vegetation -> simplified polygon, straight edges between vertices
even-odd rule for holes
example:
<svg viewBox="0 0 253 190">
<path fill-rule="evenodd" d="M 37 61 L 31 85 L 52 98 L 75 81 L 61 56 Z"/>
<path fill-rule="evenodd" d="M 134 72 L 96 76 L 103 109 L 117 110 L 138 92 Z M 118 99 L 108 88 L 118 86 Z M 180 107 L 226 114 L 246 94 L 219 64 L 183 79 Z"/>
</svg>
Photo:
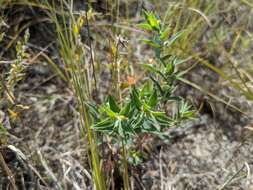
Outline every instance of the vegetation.
<svg viewBox="0 0 253 190">
<path fill-rule="evenodd" d="M 250 51 L 252 47 L 252 21 L 248 15 L 252 13 L 252 3 L 246 0 L 229 2 L 221 0 L 213 1 L 190 0 L 174 1 L 143 1 L 143 5 L 134 0 L 128 1 L 111 0 L 86 3 L 62 0 L 56 1 L 9 1 L 1 0 L 0 5 L 0 67 L 1 71 L 0 108 L 0 176 L 8 176 L 0 182 L 0 188 L 7 188 L 10 182 L 13 189 L 28 189 L 30 184 L 34 184 L 34 179 L 39 179 L 38 188 L 59 189 L 85 189 L 90 188 L 99 190 L 112 189 L 147 189 L 152 188 L 142 183 L 144 175 L 138 172 L 145 161 L 158 159 L 151 156 L 152 148 L 146 145 L 151 138 L 154 145 L 163 140 L 162 150 L 173 143 L 172 139 L 174 130 L 185 130 L 184 126 L 188 128 L 194 128 L 205 113 L 220 116 L 212 120 L 227 120 L 232 127 L 236 123 L 245 126 L 250 131 L 253 95 L 252 86 L 253 82 Z M 34 126 L 43 123 L 46 129 L 49 120 L 57 120 L 63 127 L 65 122 L 71 121 L 70 130 L 64 132 L 64 128 L 54 135 L 62 142 L 73 143 L 67 152 L 71 151 L 71 158 L 82 171 L 80 174 L 69 160 L 59 161 L 64 173 L 54 173 L 53 161 L 49 167 L 42 153 L 37 139 L 44 138 L 46 143 L 51 141 L 47 135 L 43 137 L 33 136 L 31 130 L 31 141 L 36 143 L 36 147 L 31 147 L 32 152 L 28 160 L 39 167 L 35 169 L 30 165 L 20 164 L 23 153 L 9 145 L 15 145 L 29 155 L 23 132 L 28 127 L 40 133 L 42 129 L 38 129 Z M 244 181 L 248 176 L 243 172 L 250 172 L 250 166 L 247 159 L 239 170 L 230 173 L 212 187 L 221 190 L 229 187 L 238 181 Z M 162 162 L 159 154 L 160 189 L 165 189 Z M 62 109 L 65 115 L 61 116 L 57 107 L 60 102 L 67 102 Z M 39 64 L 51 69 L 45 72 L 34 69 Z M 73 142 L 69 142 L 68 138 L 74 131 L 79 131 L 73 135 Z M 21 175 L 16 173 L 19 167 L 26 171 Z M 8 161 L 10 152 L 14 152 L 15 158 Z M 54 122 L 48 129 L 58 130 Z M 21 136 L 22 142 L 15 140 L 14 136 Z M 49 75 L 40 82 L 40 76 L 45 74 Z M 223 118 L 223 115 L 231 115 L 234 119 Z M 69 145 L 59 144 L 65 149 Z M 47 83 L 52 85 L 44 90 Z M 11 20 L 20 16 L 20 20 Z M 73 171 L 72 177 L 66 177 Z M 237 121 L 237 116 L 244 119 Z M 65 134 L 64 139 L 58 134 Z M 44 118 L 37 117 L 36 112 Z M 173 174 L 173 163 L 170 170 Z M 19 164 L 11 165 L 12 161 Z M 71 111 L 65 111 L 67 106 Z M 35 123 L 33 117 L 38 118 Z M 56 148 L 49 145 L 50 149 Z M 244 144 L 244 138 L 240 139 Z M 205 186 L 198 188 L 210 188 Z"/>
</svg>

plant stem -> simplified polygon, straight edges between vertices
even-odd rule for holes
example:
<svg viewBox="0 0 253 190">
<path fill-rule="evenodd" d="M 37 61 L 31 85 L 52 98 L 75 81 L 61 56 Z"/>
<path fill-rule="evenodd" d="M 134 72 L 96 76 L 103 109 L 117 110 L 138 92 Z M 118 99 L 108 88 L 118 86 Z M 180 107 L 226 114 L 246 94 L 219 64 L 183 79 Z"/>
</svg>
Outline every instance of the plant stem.
<svg viewBox="0 0 253 190">
<path fill-rule="evenodd" d="M 118 62 L 119 46 L 120 43 L 119 40 L 117 40 L 116 45 L 116 51 L 114 56 L 113 71 L 112 69 L 113 73 L 113 79 L 115 91 L 115 95 L 121 104 L 121 100 L 120 83 L 120 67 Z"/>
<path fill-rule="evenodd" d="M 86 24 L 88 35 L 88 43 L 90 55 L 91 62 L 92 68 L 92 73 L 95 85 L 95 90 L 98 91 L 97 84 L 97 82 L 95 74 L 95 65 L 93 55 L 92 45 L 91 42 L 90 29 L 88 15 L 87 11 L 85 12 Z"/>
<path fill-rule="evenodd" d="M 124 139 L 122 139 L 122 152 L 123 150 L 122 154 L 123 158 L 123 163 L 124 171 L 123 176 L 124 190 L 130 190 L 129 183 L 128 169 L 127 156 L 127 151 L 124 143 Z"/>
</svg>

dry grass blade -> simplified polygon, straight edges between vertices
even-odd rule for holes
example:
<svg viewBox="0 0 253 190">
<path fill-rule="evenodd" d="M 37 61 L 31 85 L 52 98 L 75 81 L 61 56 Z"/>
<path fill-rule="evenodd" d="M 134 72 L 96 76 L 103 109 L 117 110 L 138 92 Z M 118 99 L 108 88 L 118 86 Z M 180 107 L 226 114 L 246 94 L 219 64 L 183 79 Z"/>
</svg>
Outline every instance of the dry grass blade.
<svg viewBox="0 0 253 190">
<path fill-rule="evenodd" d="M 230 184 L 236 177 L 237 176 L 241 173 L 239 172 L 242 172 L 244 168 L 248 166 L 247 164 L 244 164 L 240 169 L 229 178 L 227 180 L 224 184 L 217 188 L 215 189 L 218 190 L 222 190 Z"/>
<path fill-rule="evenodd" d="M 210 27 L 212 27 L 211 20 L 210 22 L 209 18 L 205 15 L 206 14 L 201 11 L 197 9 L 191 7 L 189 8 L 188 9 L 193 11 L 201 15 L 205 20 Z"/>
<path fill-rule="evenodd" d="M 57 188 L 57 189 L 61 190 L 63 189 L 60 183 L 59 182 L 59 181 L 51 170 L 47 163 L 46 162 L 46 161 L 43 157 L 40 150 L 37 150 L 37 154 L 39 157 L 40 161 L 42 165 L 46 171 L 47 173 L 54 182 L 56 184 Z"/>
<path fill-rule="evenodd" d="M 247 90 L 248 88 L 248 86 L 246 90 L 242 87 L 241 83 L 235 81 L 234 79 L 227 75 L 227 74 L 217 67 L 211 64 L 206 60 L 200 57 L 199 55 L 195 54 L 193 56 L 199 63 L 204 65 L 208 67 L 208 68 L 212 70 L 216 73 L 221 77 L 226 80 L 230 82 L 231 86 L 232 86 L 250 100 L 253 100 L 253 94 Z"/>
<path fill-rule="evenodd" d="M 198 85 L 188 80 L 180 78 L 179 80 L 180 80 L 186 84 L 187 84 L 197 89 L 205 94 L 206 94 L 211 97 L 217 101 L 222 103 L 235 110 L 243 114 L 247 114 L 246 113 L 242 111 L 242 110 L 235 106 L 230 104 L 216 95 L 208 91 L 207 91 Z"/>
<path fill-rule="evenodd" d="M 3 171 L 5 171 L 6 175 L 10 181 L 11 185 L 14 190 L 18 190 L 17 186 L 16 185 L 14 176 L 6 163 L 3 156 L 1 152 L 0 153 L 0 164 L 2 168 Z"/>
<path fill-rule="evenodd" d="M 252 8 L 253 8 L 253 3 L 252 3 L 247 0 L 241 0 L 241 2 L 242 2 Z"/>
</svg>

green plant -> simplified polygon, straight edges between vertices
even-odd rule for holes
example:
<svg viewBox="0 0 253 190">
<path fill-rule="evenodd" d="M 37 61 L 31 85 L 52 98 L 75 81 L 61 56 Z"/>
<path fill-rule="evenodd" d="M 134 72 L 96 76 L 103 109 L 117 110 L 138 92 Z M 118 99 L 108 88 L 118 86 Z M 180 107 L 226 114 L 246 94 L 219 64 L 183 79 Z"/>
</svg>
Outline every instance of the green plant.
<svg viewBox="0 0 253 190">
<path fill-rule="evenodd" d="M 121 99 L 121 93 L 118 87 L 116 95 L 117 96 L 109 95 L 106 101 L 100 107 L 90 106 L 90 111 L 94 112 L 96 123 L 92 125 L 92 129 L 105 134 L 113 138 L 115 143 L 120 144 L 122 157 L 123 169 L 124 189 L 129 189 L 128 168 L 127 164 L 129 147 L 133 146 L 134 138 L 144 133 L 154 134 L 164 139 L 166 138 L 164 131 L 166 128 L 179 125 L 182 121 L 193 117 L 194 112 L 188 104 L 180 97 L 172 95 L 177 85 L 174 83 L 185 73 L 176 70 L 176 66 L 184 62 L 184 60 L 180 60 L 172 56 L 164 54 L 164 49 L 172 44 L 180 35 L 180 33 L 169 38 L 169 28 L 161 24 L 161 21 L 151 12 L 145 12 L 145 21 L 138 26 L 152 33 L 153 38 L 143 40 L 146 44 L 151 45 L 154 49 L 157 63 L 153 65 L 149 64 L 143 64 L 142 66 L 148 70 L 149 80 L 144 81 L 144 83 L 137 85 L 133 79 L 129 83 L 129 94 Z M 178 106 L 175 112 L 169 114 L 165 112 L 167 105 L 173 103 L 177 103 Z"/>
</svg>

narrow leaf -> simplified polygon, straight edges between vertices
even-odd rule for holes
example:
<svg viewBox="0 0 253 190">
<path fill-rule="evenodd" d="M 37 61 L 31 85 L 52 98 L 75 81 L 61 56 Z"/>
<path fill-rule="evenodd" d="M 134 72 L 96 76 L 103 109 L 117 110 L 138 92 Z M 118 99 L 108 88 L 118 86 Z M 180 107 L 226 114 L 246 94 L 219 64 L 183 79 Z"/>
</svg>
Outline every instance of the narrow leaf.
<svg viewBox="0 0 253 190">
<path fill-rule="evenodd" d="M 113 96 L 109 95 L 108 98 L 109 105 L 111 110 L 117 113 L 121 110 L 120 109 L 117 104 Z"/>
<path fill-rule="evenodd" d="M 160 38 L 162 41 L 166 40 L 169 36 L 171 28 L 169 27 L 168 27 L 161 33 Z"/>
<path fill-rule="evenodd" d="M 158 101 L 157 92 L 155 88 L 153 91 L 153 93 L 150 98 L 148 102 L 148 105 L 151 107 L 155 107 L 157 105 Z"/>
<path fill-rule="evenodd" d="M 174 71 L 175 68 L 173 63 L 170 63 L 166 65 L 166 74 L 171 75 Z"/>
<path fill-rule="evenodd" d="M 137 88 L 133 88 L 131 94 L 131 99 L 133 104 L 139 109 L 141 109 L 142 104 L 139 98 L 139 95 L 137 90 L 135 89 Z"/>
<path fill-rule="evenodd" d="M 148 12 L 150 13 L 146 12 L 145 13 L 146 19 L 152 28 L 158 31 L 160 30 L 160 27 L 159 20 L 158 20 L 153 12 Z"/>
<path fill-rule="evenodd" d="M 152 25 L 151 27 L 149 23 L 141 23 L 137 25 L 140 29 L 143 29 L 148 31 L 152 31 L 153 30 Z"/>
<path fill-rule="evenodd" d="M 96 124 L 91 127 L 92 128 L 96 130 L 103 130 L 107 129 L 112 128 L 112 123 L 111 119 L 108 118 Z"/>
<path fill-rule="evenodd" d="M 131 105 L 132 104 L 128 103 L 121 109 L 119 114 L 125 116 L 127 116 L 128 115 L 130 111 Z"/>
<path fill-rule="evenodd" d="M 173 36 L 173 37 L 168 40 L 164 42 L 164 45 L 167 47 L 171 46 L 180 36 L 181 38 L 181 36 L 184 32 L 185 31 L 181 31 L 177 33 Z"/>
<path fill-rule="evenodd" d="M 160 48 L 161 47 L 160 44 L 157 43 L 152 40 L 146 39 L 142 39 L 143 42 L 155 48 Z"/>
</svg>

